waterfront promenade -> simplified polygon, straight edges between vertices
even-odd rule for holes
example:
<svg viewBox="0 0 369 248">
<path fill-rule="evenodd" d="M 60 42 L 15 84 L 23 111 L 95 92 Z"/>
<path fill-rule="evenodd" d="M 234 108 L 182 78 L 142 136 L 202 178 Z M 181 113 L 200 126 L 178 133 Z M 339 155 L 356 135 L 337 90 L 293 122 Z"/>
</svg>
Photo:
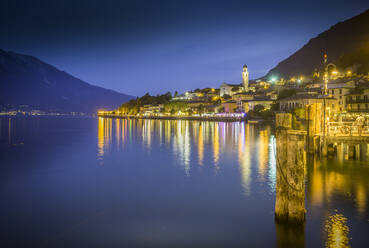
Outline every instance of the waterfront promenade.
<svg viewBox="0 0 369 248">
<path fill-rule="evenodd" d="M 130 119 L 144 119 L 165 120 L 193 120 L 212 121 L 233 122 L 234 122 L 246 121 L 246 117 L 247 116 L 239 114 L 241 115 L 225 116 L 227 115 L 221 116 L 188 116 L 184 115 L 172 116 L 144 116 L 128 115 L 106 114 L 100 114 L 99 112 L 98 116 L 101 117 L 113 118 Z M 252 120 L 255 122 L 261 122 L 265 120 L 263 120 Z"/>
</svg>

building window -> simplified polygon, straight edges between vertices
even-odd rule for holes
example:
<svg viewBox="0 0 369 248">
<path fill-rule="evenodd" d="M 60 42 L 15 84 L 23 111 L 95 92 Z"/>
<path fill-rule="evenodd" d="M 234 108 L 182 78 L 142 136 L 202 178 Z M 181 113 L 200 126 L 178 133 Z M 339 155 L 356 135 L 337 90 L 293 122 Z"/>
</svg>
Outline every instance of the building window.
<svg viewBox="0 0 369 248">
<path fill-rule="evenodd" d="M 356 96 L 356 100 L 360 100 L 360 96 Z"/>
<path fill-rule="evenodd" d="M 368 104 L 365 104 L 365 108 L 368 109 Z"/>
<path fill-rule="evenodd" d="M 341 90 L 340 88 L 339 93 L 342 94 L 342 89 Z"/>
<path fill-rule="evenodd" d="M 366 95 L 364 95 L 364 100 L 367 101 L 368 100 L 368 96 Z"/>
</svg>

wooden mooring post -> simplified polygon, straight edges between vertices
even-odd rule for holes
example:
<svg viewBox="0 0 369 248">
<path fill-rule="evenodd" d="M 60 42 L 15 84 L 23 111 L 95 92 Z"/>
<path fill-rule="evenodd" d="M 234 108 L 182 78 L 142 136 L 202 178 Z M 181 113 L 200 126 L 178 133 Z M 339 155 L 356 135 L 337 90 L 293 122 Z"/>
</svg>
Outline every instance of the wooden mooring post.
<svg viewBox="0 0 369 248">
<path fill-rule="evenodd" d="M 276 117 L 276 148 L 277 152 L 276 156 L 277 164 L 276 200 L 275 207 L 275 217 L 279 222 L 279 220 L 296 223 L 304 223 L 306 210 L 305 209 L 305 188 L 304 177 L 306 161 L 306 154 L 305 150 L 306 140 L 306 132 L 300 131 L 295 131 L 291 129 L 292 119 L 292 115 L 288 113 L 278 113 Z"/>
</svg>

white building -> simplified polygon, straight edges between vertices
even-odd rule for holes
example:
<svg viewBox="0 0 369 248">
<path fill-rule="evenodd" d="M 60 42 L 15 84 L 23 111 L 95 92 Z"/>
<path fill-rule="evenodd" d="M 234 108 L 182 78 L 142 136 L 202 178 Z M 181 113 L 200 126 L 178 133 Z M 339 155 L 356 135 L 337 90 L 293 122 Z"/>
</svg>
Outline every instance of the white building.
<svg viewBox="0 0 369 248">
<path fill-rule="evenodd" d="M 245 92 L 246 92 L 250 89 L 248 89 L 249 80 L 249 76 L 248 67 L 247 68 L 246 63 L 243 67 L 242 77 L 243 83 L 243 87 Z"/>
<path fill-rule="evenodd" d="M 355 88 L 355 83 L 354 81 L 350 81 L 348 82 L 338 83 L 334 83 L 328 84 L 328 94 L 338 100 L 338 111 L 342 112 L 347 110 L 346 107 L 347 106 L 346 101 L 346 95 L 350 93 L 351 90 Z"/>
<path fill-rule="evenodd" d="M 231 96 L 234 94 L 239 93 L 241 91 L 242 91 L 242 87 L 239 86 L 241 85 L 235 84 L 228 84 L 224 82 L 220 87 L 220 96 L 228 95 Z M 240 90 L 234 90 L 232 89 L 236 87 L 239 88 L 239 89 Z M 240 89 L 241 88 L 241 90 Z"/>
</svg>

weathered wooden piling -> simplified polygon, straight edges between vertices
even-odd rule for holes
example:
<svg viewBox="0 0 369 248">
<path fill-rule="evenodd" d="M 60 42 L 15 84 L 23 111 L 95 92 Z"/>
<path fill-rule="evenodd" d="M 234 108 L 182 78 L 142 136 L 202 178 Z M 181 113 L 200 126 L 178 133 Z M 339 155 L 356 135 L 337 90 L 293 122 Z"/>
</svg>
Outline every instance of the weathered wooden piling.
<svg viewBox="0 0 369 248">
<path fill-rule="evenodd" d="M 309 105 L 305 106 L 305 115 L 308 122 L 307 131 L 307 151 L 309 154 L 313 154 L 320 153 L 320 144 L 322 140 L 321 140 L 319 135 L 321 134 L 322 130 L 322 104 L 320 103 L 316 103 Z"/>
<path fill-rule="evenodd" d="M 277 161 L 277 173 L 276 192 L 275 215 L 276 220 L 280 220 L 297 223 L 304 223 L 305 219 L 305 192 L 304 175 L 306 160 L 305 146 L 306 142 L 306 132 L 297 131 L 291 130 L 291 124 L 290 120 L 292 120 L 291 114 L 282 113 L 276 115 L 276 147 L 277 153 L 276 157 Z"/>
</svg>

